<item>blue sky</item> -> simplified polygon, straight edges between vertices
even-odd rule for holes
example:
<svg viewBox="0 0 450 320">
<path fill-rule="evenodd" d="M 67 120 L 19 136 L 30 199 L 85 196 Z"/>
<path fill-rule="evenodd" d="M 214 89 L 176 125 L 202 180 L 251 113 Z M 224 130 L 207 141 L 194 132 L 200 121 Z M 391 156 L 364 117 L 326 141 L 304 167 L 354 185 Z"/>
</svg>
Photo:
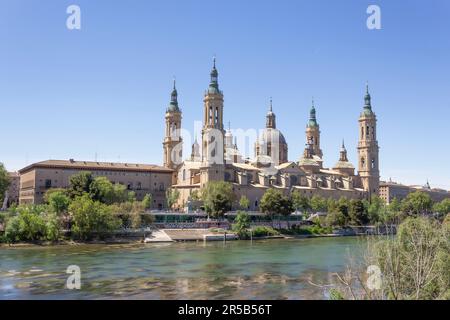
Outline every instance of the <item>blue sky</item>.
<svg viewBox="0 0 450 320">
<path fill-rule="evenodd" d="M 230 121 L 233 128 L 260 128 L 264 126 L 269 97 L 273 97 L 274 110 L 277 115 L 277 124 L 289 143 L 289 159 L 297 161 L 304 149 L 304 131 L 313 95 L 316 102 L 318 120 L 321 127 L 325 166 L 331 166 L 337 161 L 341 140 L 345 139 L 350 159 L 356 166 L 357 120 L 363 105 L 365 82 L 369 81 L 374 111 L 378 117 L 381 177 L 409 184 L 424 184 L 428 178 L 432 187 L 450 188 L 450 60 L 450 1 L 381 1 L 375 0 L 315 1 L 250 1 L 162 1 L 50 0 L 46 1 L 0 0 L 0 160 L 10 170 L 16 170 L 30 163 L 47 159 L 77 159 L 107 161 L 162 163 L 163 116 L 171 95 L 172 77 L 176 76 L 184 128 L 192 131 L 194 120 L 201 120 L 203 91 L 208 87 L 212 56 L 216 54 L 220 85 L 225 94 L 225 120 Z M 71 3 L 81 7 L 81 31 L 66 29 L 66 9 Z M 368 30 L 366 9 L 371 3 L 381 7 L 382 30 Z"/>
</svg>

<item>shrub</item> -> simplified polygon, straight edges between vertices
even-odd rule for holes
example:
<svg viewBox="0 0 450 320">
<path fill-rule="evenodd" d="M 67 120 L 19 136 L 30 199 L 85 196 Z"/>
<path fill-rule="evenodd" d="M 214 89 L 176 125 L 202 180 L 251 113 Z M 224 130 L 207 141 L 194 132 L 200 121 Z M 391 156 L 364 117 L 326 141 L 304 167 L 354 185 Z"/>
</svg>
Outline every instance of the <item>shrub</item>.
<svg viewBox="0 0 450 320">
<path fill-rule="evenodd" d="M 112 213 L 112 208 L 99 202 L 94 201 L 87 195 L 85 195 L 77 198 L 70 204 L 69 211 L 72 217 L 73 225 L 72 229 L 73 233 L 76 237 L 84 240 L 91 238 L 95 234 L 102 237 L 120 227 L 120 219 Z"/>
<path fill-rule="evenodd" d="M 279 235 L 279 232 L 274 229 L 270 227 L 264 226 L 258 226 L 254 228 L 253 227 L 252 232 L 253 236 L 255 237 L 272 236 Z"/>
<path fill-rule="evenodd" d="M 238 235 L 240 239 L 244 239 L 248 238 L 248 229 L 250 226 L 250 219 L 247 213 L 240 211 L 237 215 L 235 221 L 233 225 L 233 231 L 235 231 Z"/>
</svg>

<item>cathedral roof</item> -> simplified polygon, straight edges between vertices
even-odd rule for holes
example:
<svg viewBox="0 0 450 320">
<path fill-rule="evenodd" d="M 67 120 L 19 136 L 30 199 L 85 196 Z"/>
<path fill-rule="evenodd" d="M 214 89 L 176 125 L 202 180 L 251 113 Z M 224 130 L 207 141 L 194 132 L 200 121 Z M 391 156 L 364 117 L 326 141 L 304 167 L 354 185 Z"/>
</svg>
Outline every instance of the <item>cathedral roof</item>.
<svg viewBox="0 0 450 320">
<path fill-rule="evenodd" d="M 302 157 L 299 161 L 299 166 L 316 166 L 320 167 L 320 164 L 314 159 L 313 159 Z"/>
<path fill-rule="evenodd" d="M 287 145 L 286 139 L 280 130 L 272 128 L 266 128 L 260 132 L 259 141 L 270 142 L 275 141 L 278 137 L 279 141 L 278 139 L 280 145 Z"/>
<path fill-rule="evenodd" d="M 351 162 L 345 161 L 338 161 L 334 167 L 334 168 L 339 169 L 354 169 L 354 167 Z"/>
</svg>

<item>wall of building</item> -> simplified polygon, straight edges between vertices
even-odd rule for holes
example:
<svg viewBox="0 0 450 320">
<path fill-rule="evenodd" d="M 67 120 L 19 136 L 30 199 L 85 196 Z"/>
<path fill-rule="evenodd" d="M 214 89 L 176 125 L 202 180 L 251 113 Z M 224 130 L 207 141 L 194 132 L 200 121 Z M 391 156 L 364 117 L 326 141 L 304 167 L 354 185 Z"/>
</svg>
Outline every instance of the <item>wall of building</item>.
<svg viewBox="0 0 450 320">
<path fill-rule="evenodd" d="M 139 171 L 123 170 L 109 170 L 105 169 L 91 170 L 87 170 L 71 168 L 56 168 L 34 168 L 27 172 L 21 174 L 20 199 L 20 203 L 31 203 L 38 204 L 43 203 L 43 199 L 45 192 L 52 188 L 68 188 L 70 184 L 70 177 L 73 175 L 83 171 L 87 171 L 91 172 L 94 178 L 102 176 L 106 177 L 113 183 L 118 183 L 126 186 L 130 191 L 134 191 L 138 200 L 142 200 L 145 195 L 149 193 L 153 195 L 153 208 L 160 209 L 166 207 L 165 193 L 172 183 L 172 172 L 166 172 Z"/>
</svg>

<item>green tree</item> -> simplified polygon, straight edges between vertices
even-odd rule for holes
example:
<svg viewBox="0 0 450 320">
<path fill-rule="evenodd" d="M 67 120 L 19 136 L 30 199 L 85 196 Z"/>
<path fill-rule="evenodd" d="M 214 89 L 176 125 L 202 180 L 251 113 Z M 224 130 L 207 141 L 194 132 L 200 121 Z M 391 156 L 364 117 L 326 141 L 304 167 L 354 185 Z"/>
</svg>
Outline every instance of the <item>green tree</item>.
<svg viewBox="0 0 450 320">
<path fill-rule="evenodd" d="M 250 201 L 244 194 L 240 199 L 239 204 L 241 208 L 241 209 L 246 210 L 248 210 L 250 205 Z"/>
<path fill-rule="evenodd" d="M 69 209 L 73 223 L 72 228 L 73 234 L 78 238 L 84 240 L 88 239 L 95 235 L 102 237 L 115 230 L 120 226 L 120 221 L 117 216 L 113 215 L 111 207 L 97 201 L 93 201 L 86 193 L 85 195 L 78 197 L 70 204 Z"/>
<path fill-rule="evenodd" d="M 127 201 L 130 202 L 135 202 L 136 200 L 136 193 L 133 191 L 129 191 L 127 195 Z"/>
<path fill-rule="evenodd" d="M 108 178 L 104 177 L 96 177 L 92 182 L 89 187 L 89 191 L 91 198 L 95 201 L 99 201 L 106 204 L 112 204 L 116 202 L 116 196 L 114 186 Z"/>
<path fill-rule="evenodd" d="M 409 193 L 407 196 L 402 202 L 402 210 L 406 215 L 411 216 L 416 216 L 421 214 L 425 214 L 431 211 L 433 203 L 430 196 L 426 193 L 419 191 L 415 191 L 417 192 Z"/>
<path fill-rule="evenodd" d="M 276 215 L 281 215 L 287 218 L 294 210 L 293 204 L 291 199 L 284 195 L 281 191 L 271 188 L 266 191 L 261 199 L 260 203 L 260 207 L 261 211 L 272 218 Z"/>
<path fill-rule="evenodd" d="M 301 194 L 298 190 L 294 190 L 291 195 L 291 200 L 292 198 L 293 205 L 296 210 L 299 210 L 304 213 L 311 209 L 310 201 L 309 198 Z"/>
<path fill-rule="evenodd" d="M 360 200 L 352 199 L 349 204 L 349 210 L 348 210 L 350 222 L 351 224 L 360 225 L 366 225 L 369 221 L 367 213 L 364 205 L 362 201 Z"/>
<path fill-rule="evenodd" d="M 47 200 L 48 204 L 52 211 L 58 215 L 62 214 L 67 213 L 68 207 L 70 203 L 70 198 L 67 196 L 65 191 L 54 191 L 47 195 Z"/>
<path fill-rule="evenodd" d="M 8 188 L 10 183 L 8 173 L 5 168 L 3 164 L 4 163 L 0 163 L 0 209 L 3 204 L 5 192 L 6 192 Z"/>
<path fill-rule="evenodd" d="M 205 187 L 201 191 L 201 196 L 206 212 L 214 217 L 218 218 L 223 216 L 227 212 L 231 210 L 233 201 L 234 201 L 235 197 L 233 190 L 232 184 L 228 182 L 222 181 L 212 181 L 207 183 Z"/>
<path fill-rule="evenodd" d="M 387 223 L 399 223 L 405 218 L 403 214 L 401 206 L 401 202 L 395 197 L 396 198 L 393 198 L 389 205 L 387 207 L 387 213 L 386 219 L 382 222 Z"/>
<path fill-rule="evenodd" d="M 310 200 L 310 205 L 311 209 L 314 213 L 326 211 L 328 207 L 327 200 L 322 197 L 314 195 Z"/>
<path fill-rule="evenodd" d="M 69 190 L 68 191 L 69 195 L 72 199 L 79 196 L 84 196 L 82 195 L 86 193 L 89 194 L 90 192 L 90 188 L 91 184 L 93 181 L 93 177 L 91 173 L 86 171 L 83 171 L 73 175 L 69 178 L 70 184 Z"/>
<path fill-rule="evenodd" d="M 372 196 L 369 203 L 368 204 L 367 210 L 370 222 L 373 224 L 375 224 L 382 221 L 382 217 L 384 214 L 386 210 L 386 206 L 384 200 L 377 196 Z"/>
<path fill-rule="evenodd" d="M 128 193 L 127 189 L 125 185 L 119 183 L 115 183 L 113 186 L 114 194 L 113 203 L 120 203 L 127 202 L 129 199 Z"/>
<path fill-rule="evenodd" d="M 235 222 L 233 225 L 233 229 L 238 235 L 240 239 L 246 239 L 248 236 L 248 230 L 250 227 L 250 220 L 249 216 L 246 212 L 240 211 L 239 211 L 236 217 Z"/>
<path fill-rule="evenodd" d="M 144 209 L 150 209 L 152 206 L 152 194 L 146 194 L 143 199 L 142 202 L 142 206 L 143 204 Z"/>
<path fill-rule="evenodd" d="M 434 204 L 433 207 L 433 211 L 440 214 L 440 215 L 444 216 L 450 213 L 450 198 L 446 198 L 440 202 Z"/>
<path fill-rule="evenodd" d="M 325 219 L 328 226 L 335 226 L 344 227 L 346 224 L 346 217 L 340 212 L 336 210 L 335 211 L 329 212 L 326 217 Z"/>
<path fill-rule="evenodd" d="M 166 190 L 166 198 L 167 206 L 169 209 L 173 209 L 174 206 L 177 202 L 180 196 L 180 192 L 176 189 L 170 188 Z"/>
<path fill-rule="evenodd" d="M 48 204 L 49 202 L 49 197 L 54 193 L 64 193 L 67 197 L 68 195 L 68 190 L 63 188 L 51 188 L 46 191 L 43 197 L 44 203 Z"/>
<path fill-rule="evenodd" d="M 43 216 L 47 207 L 43 206 L 27 205 L 29 206 L 19 206 L 17 209 L 17 214 L 14 218 L 9 219 L 5 230 L 5 235 L 8 240 L 12 242 L 19 241 L 32 241 L 41 240 L 45 239 L 46 233 L 46 227 L 45 220 Z"/>
<path fill-rule="evenodd" d="M 46 215 L 45 220 L 45 229 L 46 229 L 45 233 L 46 239 L 53 242 L 59 240 L 61 236 L 61 232 L 62 228 L 61 223 L 58 217 L 55 213 L 50 213 Z"/>
<path fill-rule="evenodd" d="M 345 225 L 347 225 L 349 222 L 349 211 L 350 203 L 348 199 L 344 197 L 342 197 L 338 200 L 337 205 L 337 212 L 338 212 L 344 217 L 345 221 Z"/>
</svg>

